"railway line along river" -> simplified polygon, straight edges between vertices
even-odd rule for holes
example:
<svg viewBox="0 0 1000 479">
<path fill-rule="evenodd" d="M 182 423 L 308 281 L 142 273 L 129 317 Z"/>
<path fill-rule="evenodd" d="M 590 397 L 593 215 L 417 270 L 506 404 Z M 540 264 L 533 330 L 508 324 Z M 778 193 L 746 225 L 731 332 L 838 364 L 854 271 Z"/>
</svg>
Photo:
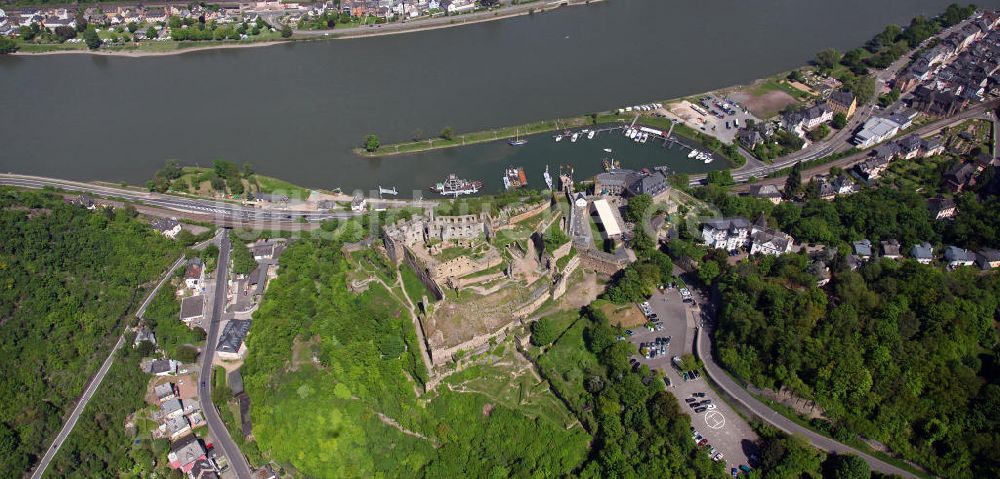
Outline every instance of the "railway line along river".
<svg viewBox="0 0 1000 479">
<path fill-rule="evenodd" d="M 447 126 L 463 132 L 593 112 L 740 84 L 803 64 L 824 47 L 846 49 L 858 46 L 890 23 L 904 24 L 917 14 L 935 15 L 952 0 L 847 0 L 839 2 L 799 2 L 784 0 L 690 2 L 679 0 L 616 0 L 579 7 L 459 27 L 361 39 L 285 44 L 261 48 L 210 50 L 163 57 L 134 58 L 82 55 L 0 57 L 0 171 L 82 180 L 104 180 L 143 183 L 169 158 L 188 165 L 206 165 L 216 158 L 253 165 L 258 172 L 310 187 L 354 189 L 396 185 L 401 191 L 424 187 L 450 174 L 485 180 L 487 190 L 495 190 L 503 168 L 512 163 L 527 166 L 530 184 L 539 185 L 543 165 L 575 164 L 581 174 L 599 169 L 602 149 L 562 143 L 522 150 L 499 143 L 366 160 L 351 153 L 372 132 L 384 143 L 434 135 Z M 687 155 L 652 144 L 615 150 L 615 158 L 632 167 L 666 164 L 679 171 L 695 172 L 725 165 L 680 165 Z M 1000 0 L 979 6 L 996 9 Z M 553 141 L 544 135 L 532 141 Z"/>
</svg>

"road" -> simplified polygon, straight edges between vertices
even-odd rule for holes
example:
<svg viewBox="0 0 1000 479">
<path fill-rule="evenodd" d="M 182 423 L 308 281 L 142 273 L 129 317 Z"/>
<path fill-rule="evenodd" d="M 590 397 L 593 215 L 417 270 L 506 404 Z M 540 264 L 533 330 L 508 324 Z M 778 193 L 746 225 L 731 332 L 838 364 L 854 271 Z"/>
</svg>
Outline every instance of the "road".
<svg viewBox="0 0 1000 479">
<path fill-rule="evenodd" d="M 333 219 L 341 219 L 359 216 L 365 213 L 349 211 L 326 211 L 283 209 L 263 209 L 255 206 L 200 198 L 186 197 L 107 186 L 75 181 L 16 174 L 0 174 L 0 185 L 7 185 L 33 189 L 52 188 L 84 193 L 99 197 L 125 200 L 181 213 L 191 213 L 210 217 L 214 223 L 224 227 L 243 226 L 256 226 L 262 229 L 285 229 L 301 227 L 304 220 L 307 225 Z M 367 201 L 374 207 L 425 207 L 437 205 L 435 201 L 384 199 L 372 198 Z"/>
<path fill-rule="evenodd" d="M 49 447 L 32 473 L 31 478 L 36 479 L 41 478 L 51 461 L 74 428 L 80 416 L 109 371 L 116 354 L 124 344 L 127 331 L 123 330 L 118 340 L 97 372 L 85 388 L 84 392 L 53 442 Z M 185 261 L 182 255 L 161 278 L 157 284 L 150 292 L 137 310 L 136 317 L 141 318 L 149 304 L 160 288 Z"/>
<path fill-rule="evenodd" d="M 1000 106 L 1000 100 L 993 100 L 981 104 L 962 112 L 955 116 L 942 119 L 912 130 L 907 134 L 916 134 L 920 136 L 926 136 L 934 134 L 944 129 L 971 119 L 982 119 L 996 122 L 991 110 Z M 802 170 L 802 177 L 804 181 L 815 176 L 826 174 L 831 168 L 836 167 L 847 169 L 855 164 L 870 158 L 870 151 L 866 150 L 827 163 Z M 753 185 L 770 185 L 783 186 L 786 180 L 785 176 L 771 178 L 755 181 Z M 749 184 L 742 184 L 733 188 L 733 192 L 744 192 L 749 190 Z M 777 168 L 769 168 L 768 174 L 779 169 Z"/>
<path fill-rule="evenodd" d="M 208 324 L 205 347 L 201 357 L 202 365 L 198 392 L 209 430 L 215 441 L 213 446 L 221 448 L 237 477 L 241 479 L 250 478 L 251 471 L 246 459 L 234 441 L 211 400 L 212 374 L 212 364 L 218 337 L 220 320 L 223 314 L 228 286 L 228 277 L 229 259 L 231 248 L 227 230 L 222 230 L 221 235 L 215 290 L 211 315 Z"/>
<path fill-rule="evenodd" d="M 497 8 L 458 15 L 440 15 L 430 18 L 422 18 L 382 24 L 342 28 L 338 28 L 334 30 L 295 30 L 294 33 L 298 36 L 341 38 L 349 38 L 390 34 L 441 28 L 495 20 L 528 14 L 533 11 L 538 12 L 550 10 L 566 5 L 583 5 L 589 3 L 589 0 L 560 0 L 544 2 L 529 2 L 515 5 L 505 0 L 503 8 Z M 271 15 L 268 19 L 272 25 L 277 24 L 275 15 Z"/>
</svg>

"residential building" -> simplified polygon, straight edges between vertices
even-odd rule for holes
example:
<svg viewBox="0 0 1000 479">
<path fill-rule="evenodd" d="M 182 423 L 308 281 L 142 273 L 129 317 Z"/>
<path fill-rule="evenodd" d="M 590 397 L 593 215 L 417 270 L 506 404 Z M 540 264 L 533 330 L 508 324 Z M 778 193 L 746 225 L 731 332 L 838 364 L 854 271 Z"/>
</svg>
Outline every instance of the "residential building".
<svg viewBox="0 0 1000 479">
<path fill-rule="evenodd" d="M 944 175 L 944 180 L 952 191 L 957 193 L 976 184 L 976 177 L 979 172 L 977 166 L 973 163 L 969 163 L 959 162 L 947 170 Z"/>
<path fill-rule="evenodd" d="M 912 134 L 901 139 L 895 143 L 899 148 L 900 152 L 899 153 L 901 159 L 913 159 L 920 155 L 922 149 L 923 143 L 922 139 L 918 135 Z"/>
<path fill-rule="evenodd" d="M 884 141 L 895 135 L 899 130 L 899 125 L 885 118 L 875 117 L 866 121 L 859 132 L 855 134 L 853 141 L 859 148 L 868 148 Z"/>
<path fill-rule="evenodd" d="M 921 85 L 914 90 L 911 106 L 915 109 L 924 113 L 935 116 L 952 116 L 965 107 L 967 101 L 952 93 L 937 90 Z"/>
<path fill-rule="evenodd" d="M 266 240 L 250 246 L 250 248 L 255 260 L 259 262 L 266 259 L 276 259 L 280 254 L 282 250 L 282 243 L 274 241 Z"/>
<path fill-rule="evenodd" d="M 170 417 L 163 425 L 165 434 L 172 441 L 177 439 L 191 432 L 191 426 L 187 419 L 183 416 Z"/>
<path fill-rule="evenodd" d="M 976 253 L 976 263 L 981 269 L 985 270 L 1000 267 L 1000 251 L 992 248 L 985 248 Z"/>
<path fill-rule="evenodd" d="M 251 320 L 236 320 L 234 319 L 227 322 L 220 336 L 216 350 L 218 358 L 225 360 L 238 360 L 244 358 L 247 350 L 245 340 L 251 325 Z"/>
<path fill-rule="evenodd" d="M 835 113 L 844 113 L 847 118 L 850 118 L 854 113 L 856 111 L 857 103 L 856 97 L 848 91 L 839 90 L 831 93 L 827 103 L 834 114 Z"/>
<path fill-rule="evenodd" d="M 891 161 L 901 155 L 902 151 L 901 147 L 898 143 L 892 142 L 890 143 L 884 143 L 874 147 L 872 155 L 876 158 L 883 159 Z"/>
<path fill-rule="evenodd" d="M 765 218 L 762 214 L 754 223 L 751 229 L 750 238 L 750 254 L 779 255 L 790 252 L 794 242 L 793 238 L 785 233 L 779 231 L 768 227 Z"/>
<path fill-rule="evenodd" d="M 938 155 L 944 152 L 944 146 L 939 136 L 936 136 L 931 138 L 922 140 L 922 151 L 923 156 L 931 156 Z"/>
<path fill-rule="evenodd" d="M 843 176 L 839 176 L 831 180 L 824 178 L 820 179 L 818 198 L 826 200 L 831 200 L 838 196 L 850 194 L 857 192 L 857 185 L 847 177 Z"/>
<path fill-rule="evenodd" d="M 194 258 L 189 261 L 185 269 L 184 278 L 185 286 L 189 289 L 200 292 L 203 290 L 205 276 L 204 265 L 199 258 Z"/>
<path fill-rule="evenodd" d="M 195 296 L 186 297 L 181 300 L 180 316 L 180 320 L 190 327 L 200 324 L 204 318 L 205 312 L 205 298 L 200 294 Z"/>
<path fill-rule="evenodd" d="M 180 224 L 175 218 L 158 218 L 151 223 L 152 228 L 167 237 L 173 239 L 182 229 Z"/>
<path fill-rule="evenodd" d="M 159 412 L 161 417 L 167 419 L 179 417 L 184 414 L 184 406 L 182 400 L 175 398 L 164 401 L 161 403 Z"/>
<path fill-rule="evenodd" d="M 957 212 L 957 205 L 952 199 L 946 198 L 932 198 L 928 200 L 928 208 L 932 217 L 937 220 L 951 218 L 955 216 Z"/>
<path fill-rule="evenodd" d="M 603 198 L 593 201 L 591 205 L 593 213 L 597 215 L 606 237 L 609 239 L 618 239 L 622 237 L 622 223 L 619 219 L 618 211 L 609 204 L 608 200 Z"/>
<path fill-rule="evenodd" d="M 173 384 L 169 382 L 164 382 L 154 387 L 154 393 L 157 399 L 161 403 L 168 400 L 176 398 L 176 391 Z"/>
<path fill-rule="evenodd" d="M 188 472 L 188 477 L 192 479 L 219 479 L 219 472 L 211 460 L 207 458 L 195 461 Z"/>
<path fill-rule="evenodd" d="M 754 185 L 750 187 L 749 194 L 754 197 L 768 200 L 775 204 L 781 203 L 783 196 L 781 192 L 775 185 L 769 185 Z"/>
<path fill-rule="evenodd" d="M 873 255 L 872 242 L 868 239 L 861 239 L 863 240 L 856 241 L 852 243 L 852 248 L 855 255 L 861 259 L 866 260 L 870 259 Z"/>
<path fill-rule="evenodd" d="M 911 257 L 923 264 L 929 264 L 933 259 L 933 246 L 926 242 L 924 242 L 917 245 L 914 245 L 911 250 Z"/>
<path fill-rule="evenodd" d="M 730 251 L 745 247 L 749 241 L 751 226 L 749 221 L 744 218 L 738 217 L 704 221 L 702 224 L 702 234 L 704 242 L 707 246 Z"/>
<path fill-rule="evenodd" d="M 193 436 L 188 436 L 174 443 L 168 455 L 169 466 L 174 469 L 178 469 L 185 473 L 191 472 L 195 462 L 206 459 L 205 450 L 199 439 Z"/>
<path fill-rule="evenodd" d="M 857 164 L 852 171 L 853 174 L 867 184 L 871 185 L 872 181 L 880 177 L 883 172 L 887 169 L 890 163 L 890 159 L 876 157 Z"/>
<path fill-rule="evenodd" d="M 163 376 L 176 374 L 178 363 L 173 360 L 167 359 L 165 360 L 154 360 L 149 363 L 149 373 L 158 376 Z"/>
<path fill-rule="evenodd" d="M 156 339 L 154 334 L 149 328 L 144 325 L 137 327 L 135 338 L 133 343 L 133 347 L 137 347 L 143 342 L 150 342 L 154 347 L 156 344 Z"/>
<path fill-rule="evenodd" d="M 900 244 L 897 240 L 893 239 L 891 240 L 886 240 L 881 242 L 881 252 L 883 258 L 894 259 L 902 259 L 901 248 Z"/>
<path fill-rule="evenodd" d="M 945 248 L 944 255 L 945 260 L 950 268 L 952 269 L 963 266 L 971 266 L 976 261 L 976 256 L 972 251 L 954 246 L 949 246 Z"/>
</svg>

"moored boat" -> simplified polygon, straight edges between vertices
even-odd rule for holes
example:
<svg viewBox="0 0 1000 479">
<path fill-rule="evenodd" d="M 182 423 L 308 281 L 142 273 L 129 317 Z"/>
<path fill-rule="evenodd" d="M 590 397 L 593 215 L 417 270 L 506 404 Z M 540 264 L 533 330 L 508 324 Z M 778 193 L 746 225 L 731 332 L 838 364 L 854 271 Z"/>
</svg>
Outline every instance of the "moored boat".
<svg viewBox="0 0 1000 479">
<path fill-rule="evenodd" d="M 431 188 L 431 190 L 445 196 L 457 196 L 477 193 L 482 186 L 482 182 L 478 180 L 467 180 L 458 178 L 456 174 L 449 174 L 448 178 L 442 182 L 438 183 Z"/>
</svg>

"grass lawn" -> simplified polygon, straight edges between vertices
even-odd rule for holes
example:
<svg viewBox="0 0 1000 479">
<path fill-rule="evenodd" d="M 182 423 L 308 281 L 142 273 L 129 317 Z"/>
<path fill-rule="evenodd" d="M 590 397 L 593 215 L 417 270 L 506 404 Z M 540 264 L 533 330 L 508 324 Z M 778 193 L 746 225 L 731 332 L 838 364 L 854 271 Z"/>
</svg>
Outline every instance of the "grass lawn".
<svg viewBox="0 0 1000 479">
<path fill-rule="evenodd" d="M 400 267 L 400 272 L 405 290 L 411 301 L 415 303 L 421 300 L 422 296 L 426 295 L 432 304 L 437 298 L 429 291 L 413 270 L 407 263 Z"/>
<path fill-rule="evenodd" d="M 813 97 L 807 93 L 793 87 L 786 82 L 775 78 L 771 78 L 756 85 L 749 93 L 754 96 L 761 96 L 773 91 L 782 91 L 790 95 L 794 98 L 800 101 L 804 101 Z"/>
<path fill-rule="evenodd" d="M 583 334 L 587 324 L 585 319 L 574 319 L 554 343 L 536 359 L 543 374 L 550 382 L 552 386 L 569 404 L 580 420 L 594 425 L 593 413 L 586 407 L 592 397 L 584 388 L 588 370 L 599 367 L 598 359 L 586 348 Z M 563 313 L 554 317 L 573 318 L 577 313 Z"/>
</svg>

